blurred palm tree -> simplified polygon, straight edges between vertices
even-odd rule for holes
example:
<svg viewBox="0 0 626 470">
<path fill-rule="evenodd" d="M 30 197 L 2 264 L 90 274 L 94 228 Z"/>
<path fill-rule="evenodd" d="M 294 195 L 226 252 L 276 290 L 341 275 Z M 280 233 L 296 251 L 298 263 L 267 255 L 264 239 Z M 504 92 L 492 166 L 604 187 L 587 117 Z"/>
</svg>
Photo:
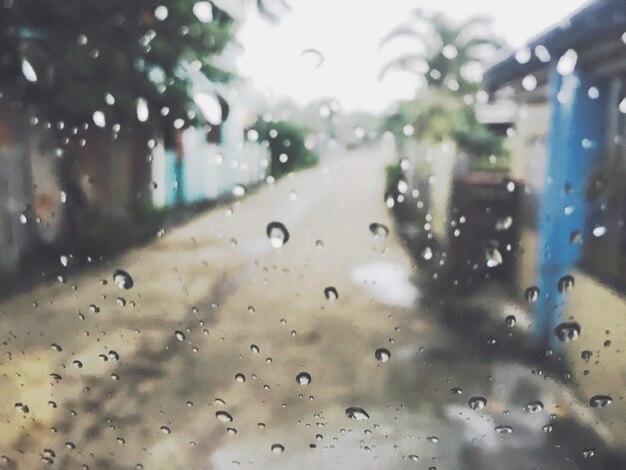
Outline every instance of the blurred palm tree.
<svg viewBox="0 0 626 470">
<path fill-rule="evenodd" d="M 483 16 L 473 16 L 461 23 L 455 23 L 441 13 L 429 13 L 417 8 L 412 13 L 410 22 L 397 27 L 381 40 L 381 47 L 398 38 L 416 39 L 421 46 L 421 50 L 404 54 L 394 58 L 383 67 L 379 75 L 379 81 L 392 69 L 400 69 L 414 72 L 423 77 L 429 87 L 446 88 L 462 94 L 476 90 L 481 77 L 482 66 L 487 54 L 501 47 L 501 43 L 489 32 L 490 19 Z"/>
</svg>

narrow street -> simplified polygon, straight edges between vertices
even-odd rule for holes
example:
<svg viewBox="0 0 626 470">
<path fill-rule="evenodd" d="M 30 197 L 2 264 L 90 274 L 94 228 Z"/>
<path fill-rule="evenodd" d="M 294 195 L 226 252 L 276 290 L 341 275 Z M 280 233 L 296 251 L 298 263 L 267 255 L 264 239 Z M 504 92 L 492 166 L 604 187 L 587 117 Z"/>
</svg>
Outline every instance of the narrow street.
<svg viewBox="0 0 626 470">
<path fill-rule="evenodd" d="M 0 327 L 2 331 L 0 450 L 2 468 L 60 468 L 229 469 L 233 468 L 312 469 L 400 469 L 404 468 L 545 469 L 608 468 L 606 444 L 616 444 L 601 422 L 610 418 L 611 409 L 590 409 L 570 388 L 511 355 L 485 354 L 443 321 L 440 313 L 421 307 L 411 259 L 399 240 L 383 199 L 385 166 L 392 156 L 391 144 L 327 156 L 317 168 L 290 175 L 273 185 L 265 185 L 235 203 L 219 207 L 119 257 L 95 264 L 93 268 L 19 295 L 0 304 Z M 269 222 L 282 222 L 290 234 L 282 247 L 273 247 L 265 231 Z M 132 275 L 133 285 L 128 291 L 117 286 L 112 273 L 120 268 Z M 372 222 L 389 227 L 389 235 L 371 233 Z M 504 338 L 507 327 L 503 321 L 496 325 Z"/>
</svg>

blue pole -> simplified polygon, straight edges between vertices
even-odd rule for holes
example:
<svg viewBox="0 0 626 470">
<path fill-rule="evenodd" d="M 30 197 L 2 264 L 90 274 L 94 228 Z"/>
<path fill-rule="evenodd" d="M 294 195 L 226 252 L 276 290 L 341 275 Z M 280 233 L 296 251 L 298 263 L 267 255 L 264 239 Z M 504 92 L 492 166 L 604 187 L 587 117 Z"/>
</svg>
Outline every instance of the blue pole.
<svg viewBox="0 0 626 470">
<path fill-rule="evenodd" d="M 558 293 L 558 281 L 565 275 L 569 274 L 581 256 L 584 242 L 571 241 L 570 236 L 574 230 L 586 235 L 586 222 L 592 206 L 585 198 L 589 175 L 595 165 L 605 154 L 607 141 L 606 132 L 609 113 L 609 81 L 594 78 L 579 68 L 569 75 L 561 76 L 553 62 L 550 73 L 550 98 L 551 113 L 546 180 L 543 193 L 540 198 L 538 226 L 539 251 L 538 256 L 538 285 L 541 294 L 535 306 L 534 330 L 536 339 L 539 344 L 556 348 L 559 343 L 554 334 L 554 329 L 558 324 L 567 320 L 563 315 L 568 293 Z"/>
</svg>

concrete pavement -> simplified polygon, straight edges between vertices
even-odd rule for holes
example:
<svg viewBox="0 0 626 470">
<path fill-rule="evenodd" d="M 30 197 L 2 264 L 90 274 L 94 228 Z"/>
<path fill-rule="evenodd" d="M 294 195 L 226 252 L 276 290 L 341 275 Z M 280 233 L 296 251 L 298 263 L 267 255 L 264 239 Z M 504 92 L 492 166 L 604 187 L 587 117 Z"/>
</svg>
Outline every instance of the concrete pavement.
<svg viewBox="0 0 626 470">
<path fill-rule="evenodd" d="M 327 156 L 319 167 L 289 176 L 238 201 L 207 213 L 118 258 L 105 261 L 63 283 L 43 285 L 0 304 L 0 327 L 3 333 L 0 388 L 5 399 L 0 406 L 0 466 L 8 468 L 77 468 L 214 469 L 247 468 L 298 469 L 507 468 L 604 468 L 612 435 L 602 427 L 603 409 L 586 422 L 563 412 L 561 403 L 578 401 L 568 386 L 533 373 L 529 364 L 475 349 L 439 320 L 440 313 L 420 306 L 412 262 L 394 232 L 393 222 L 383 202 L 384 168 L 393 154 L 389 145 Z M 271 221 L 282 222 L 289 231 L 289 241 L 279 249 L 272 246 L 265 231 Z M 112 279 L 115 269 L 125 269 L 135 281 L 131 290 L 120 289 Z M 375 236 L 368 227 L 375 222 L 390 228 L 388 237 Z M 486 407 L 472 410 L 467 402 L 474 396 L 486 398 Z M 539 401 L 543 404 L 536 414 L 524 410 L 524 405 Z M 334 286 L 339 298 L 327 299 L 323 291 Z M 345 414 L 349 407 L 361 408 L 366 413 Z"/>
</svg>

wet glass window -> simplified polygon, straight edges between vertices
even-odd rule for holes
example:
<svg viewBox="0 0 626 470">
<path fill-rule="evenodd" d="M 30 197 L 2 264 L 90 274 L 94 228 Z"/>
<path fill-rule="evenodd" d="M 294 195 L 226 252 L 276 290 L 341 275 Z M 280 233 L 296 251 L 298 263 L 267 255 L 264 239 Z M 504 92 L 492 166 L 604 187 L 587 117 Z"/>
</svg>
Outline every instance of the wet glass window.
<svg viewBox="0 0 626 470">
<path fill-rule="evenodd" d="M 369 1 L 357 0 L 0 0 L 0 397 L 0 469 L 120 469 L 625 469 L 626 459 L 626 5 L 623 0 L 494 1 L 426 0 Z"/>
</svg>

